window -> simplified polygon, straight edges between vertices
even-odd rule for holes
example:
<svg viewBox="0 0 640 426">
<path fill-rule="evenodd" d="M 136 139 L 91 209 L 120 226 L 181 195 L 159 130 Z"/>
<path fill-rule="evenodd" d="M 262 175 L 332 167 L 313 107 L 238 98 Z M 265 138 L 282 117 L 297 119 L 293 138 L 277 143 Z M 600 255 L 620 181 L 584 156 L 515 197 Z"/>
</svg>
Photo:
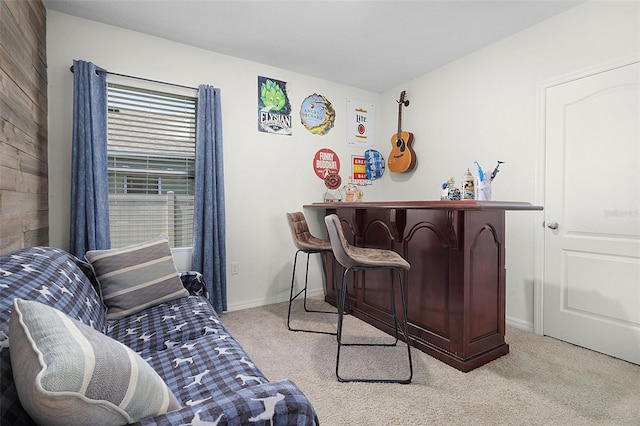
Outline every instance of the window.
<svg viewBox="0 0 640 426">
<path fill-rule="evenodd" d="M 186 96 L 108 83 L 108 166 L 111 245 L 115 248 L 137 243 L 163 234 L 168 235 L 171 247 L 190 247 L 192 243 L 192 231 L 194 196 L 196 96 Z"/>
</svg>

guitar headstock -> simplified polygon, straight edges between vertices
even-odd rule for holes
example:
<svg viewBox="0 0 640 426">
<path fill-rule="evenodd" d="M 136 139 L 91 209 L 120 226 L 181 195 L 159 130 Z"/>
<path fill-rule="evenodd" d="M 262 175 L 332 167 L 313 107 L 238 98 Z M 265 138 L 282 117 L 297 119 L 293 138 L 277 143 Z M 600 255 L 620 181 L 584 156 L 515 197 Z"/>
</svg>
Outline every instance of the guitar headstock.
<svg viewBox="0 0 640 426">
<path fill-rule="evenodd" d="M 405 107 L 409 105 L 409 100 L 405 100 L 406 94 L 406 90 L 403 90 L 400 95 L 400 99 L 397 101 L 399 104 L 403 104 Z"/>
</svg>

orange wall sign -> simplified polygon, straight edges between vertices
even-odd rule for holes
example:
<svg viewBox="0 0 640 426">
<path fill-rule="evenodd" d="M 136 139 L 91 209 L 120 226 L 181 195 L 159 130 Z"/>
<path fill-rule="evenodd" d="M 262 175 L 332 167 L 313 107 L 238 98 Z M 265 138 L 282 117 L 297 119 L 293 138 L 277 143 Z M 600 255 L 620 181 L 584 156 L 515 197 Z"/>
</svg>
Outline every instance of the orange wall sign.
<svg viewBox="0 0 640 426">
<path fill-rule="evenodd" d="M 316 174 L 319 178 L 324 180 L 325 176 L 329 173 L 333 173 L 338 174 L 340 170 L 340 162 L 339 158 L 336 153 L 332 150 L 327 148 L 323 148 L 316 152 L 313 161 L 313 167 Z"/>
</svg>

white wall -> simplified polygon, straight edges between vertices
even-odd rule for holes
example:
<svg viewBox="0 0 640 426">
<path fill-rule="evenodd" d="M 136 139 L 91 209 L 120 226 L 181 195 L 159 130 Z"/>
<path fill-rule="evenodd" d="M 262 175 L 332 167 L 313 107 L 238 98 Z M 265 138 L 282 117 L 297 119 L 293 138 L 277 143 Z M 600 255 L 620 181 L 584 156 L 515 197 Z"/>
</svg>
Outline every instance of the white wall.
<svg viewBox="0 0 640 426">
<path fill-rule="evenodd" d="M 188 46 L 55 12 L 48 11 L 47 45 L 49 89 L 50 245 L 68 249 L 71 161 L 73 75 L 69 70 L 74 58 L 90 61 L 110 71 L 194 87 L 204 82 L 221 88 L 225 170 L 228 262 L 240 262 L 240 274 L 231 276 L 228 264 L 228 304 L 230 310 L 287 300 L 294 249 L 284 212 L 302 210 L 302 205 L 322 200 L 325 186 L 312 169 L 312 157 L 321 148 L 330 147 L 343 159 L 342 177 L 346 179 L 346 165 L 351 155 L 363 152 L 347 147 L 345 118 L 347 98 L 379 103 L 380 94 L 370 92 Z M 257 79 L 259 75 L 287 81 L 293 108 L 293 136 L 279 136 L 257 132 Z M 325 136 L 312 135 L 300 123 L 298 111 L 303 99 L 314 93 L 322 94 L 332 102 L 338 118 L 333 129 Z M 319 265 L 316 261 L 312 280 L 319 282 Z M 322 231 L 319 221 L 310 225 L 317 234 Z M 176 256 L 181 264 L 185 262 L 184 252 Z M 312 292 L 319 293 L 322 286 L 316 285 Z"/>
<path fill-rule="evenodd" d="M 376 104 L 376 148 L 386 156 L 391 149 L 390 139 L 397 126 L 397 97 L 405 89 L 412 104 L 403 110 L 403 129 L 414 133 L 418 167 L 409 174 L 386 174 L 365 190 L 365 200 L 438 199 L 440 184 L 451 175 L 458 180 L 475 159 L 490 171 L 498 160 L 506 161 L 494 183 L 493 199 L 541 202 L 539 189 L 541 164 L 536 164 L 539 125 L 538 120 L 537 87 L 542 81 L 638 52 L 639 11 L 637 2 L 592 2 L 580 6 L 380 95 L 283 70 L 56 13 L 48 12 L 47 48 L 49 72 L 50 238 L 51 245 L 68 248 L 68 233 L 72 103 L 72 74 L 68 71 L 73 59 L 89 60 L 111 71 L 192 86 L 206 82 L 222 89 L 223 124 L 227 205 L 227 261 L 240 261 L 240 275 L 228 275 L 229 310 L 287 300 L 293 249 L 283 212 L 300 210 L 302 205 L 321 200 L 325 187 L 312 171 L 311 160 L 317 150 L 326 146 L 337 152 L 343 163 L 341 175 L 346 180 L 350 155 L 362 153 L 346 145 L 345 111 L 347 98 L 368 101 Z M 512 212 L 507 214 L 507 312 L 509 324 L 530 330 L 533 326 L 533 287 L 537 278 L 534 266 L 534 241 L 541 231 L 542 212 Z M 294 135 L 288 138 L 256 132 L 256 83 L 258 74 L 288 81 L 295 120 Z M 309 134 L 299 123 L 297 109 L 306 95 L 321 93 L 333 103 L 337 117 L 335 127 L 324 137 Z M 313 232 L 321 233 L 320 221 L 315 212 L 307 211 Z M 312 279 L 318 280 L 317 264 Z"/>
<path fill-rule="evenodd" d="M 433 199 L 438 197 L 440 185 L 452 174 L 458 183 L 467 166 L 475 173 L 474 159 L 490 172 L 498 160 L 505 161 L 493 183 L 493 199 L 530 202 L 543 205 L 543 164 L 536 159 L 542 142 L 538 85 L 545 81 L 631 55 L 640 55 L 640 2 L 588 2 L 407 83 L 383 95 L 381 103 L 383 129 L 395 129 L 397 110 L 393 99 L 397 99 L 401 90 L 406 89 L 411 105 L 403 111 L 403 128 L 415 134 L 414 148 L 420 163 L 412 176 L 395 175 L 381 182 L 378 194 L 393 194 L 396 199 Z M 534 265 L 534 240 L 543 240 L 543 212 L 507 212 L 507 320 L 508 324 L 532 330 L 534 318 L 534 285 L 540 277 Z"/>
</svg>

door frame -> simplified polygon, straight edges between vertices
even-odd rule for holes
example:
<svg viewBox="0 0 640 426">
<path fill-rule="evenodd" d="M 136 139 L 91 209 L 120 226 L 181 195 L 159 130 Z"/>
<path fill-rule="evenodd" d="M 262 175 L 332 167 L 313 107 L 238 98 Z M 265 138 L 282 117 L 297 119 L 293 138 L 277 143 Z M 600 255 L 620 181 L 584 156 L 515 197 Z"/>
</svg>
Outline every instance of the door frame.
<svg viewBox="0 0 640 426">
<path fill-rule="evenodd" d="M 545 161 L 546 151 L 546 93 L 549 88 L 583 78 L 620 68 L 640 61 L 640 54 L 634 54 L 588 67 L 538 83 L 536 90 L 537 115 L 536 121 L 535 174 L 534 178 L 535 186 L 534 191 L 535 197 L 534 204 L 544 206 L 546 191 L 545 185 L 546 167 Z M 544 330 L 543 307 L 544 275 L 545 245 L 546 230 L 544 214 L 540 232 L 534 232 L 534 249 L 533 324 L 533 333 L 543 335 Z"/>
</svg>

